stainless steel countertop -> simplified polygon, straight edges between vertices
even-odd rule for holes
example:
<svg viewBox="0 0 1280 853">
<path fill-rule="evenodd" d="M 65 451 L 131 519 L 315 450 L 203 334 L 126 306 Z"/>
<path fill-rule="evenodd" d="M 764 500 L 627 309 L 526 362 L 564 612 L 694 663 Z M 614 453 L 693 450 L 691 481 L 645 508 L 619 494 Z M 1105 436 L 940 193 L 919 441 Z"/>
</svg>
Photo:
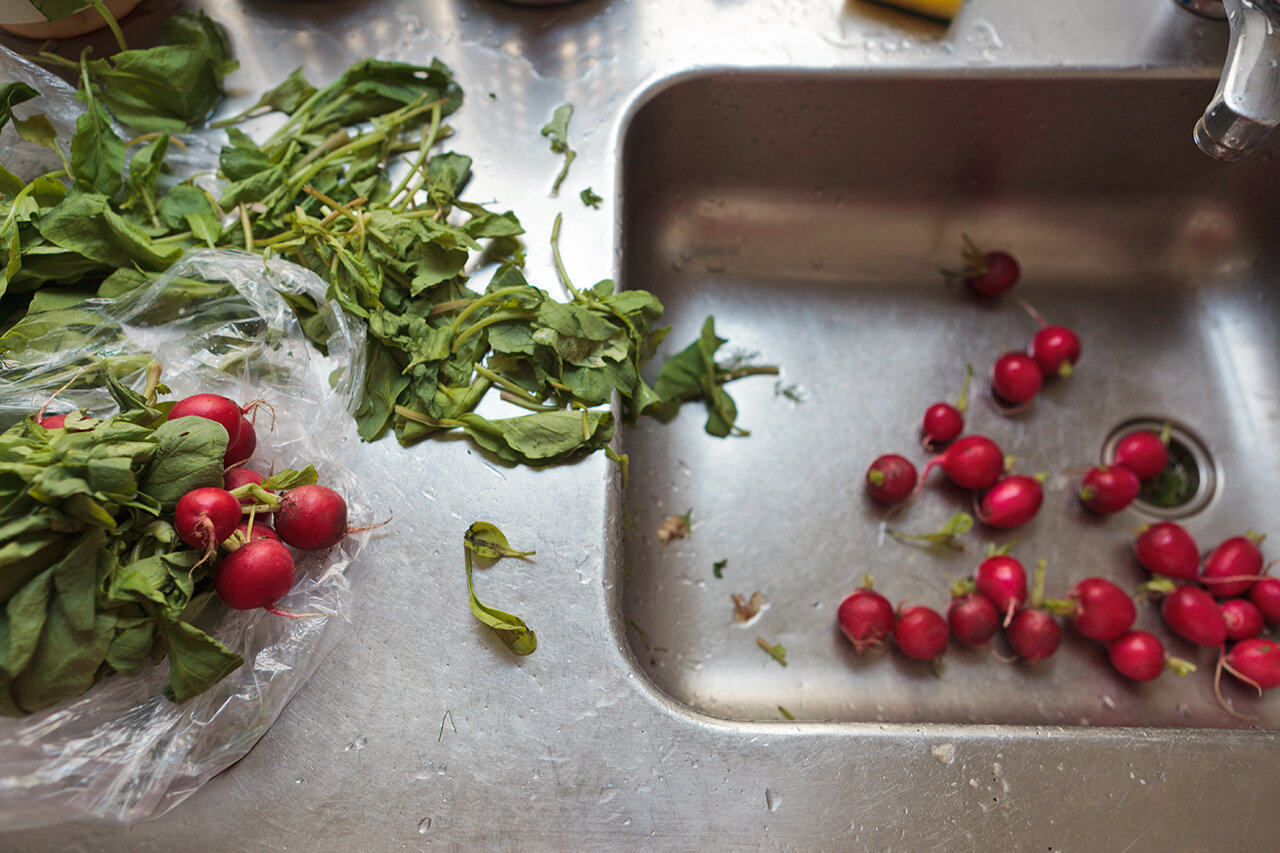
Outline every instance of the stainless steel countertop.
<svg viewBox="0 0 1280 853">
<path fill-rule="evenodd" d="M 349 633 L 251 753 L 165 816 L 127 828 L 86 823 L 0 836 L 7 850 L 414 849 L 431 845 L 462 849 L 692 849 L 1240 849 L 1280 828 L 1268 783 L 1278 755 L 1273 743 L 1243 730 L 1177 735 L 1136 730 L 856 724 L 728 723 L 693 714 L 653 690 L 632 662 L 616 610 L 616 476 L 603 456 L 542 472 L 493 467 L 460 442 L 360 445 L 352 428 L 335 451 L 375 483 L 396 520 L 372 542 L 354 578 L 358 596 Z M 455 118 L 455 147 L 476 159 L 471 198 L 492 198 L 517 211 L 529 232 L 530 280 L 555 287 L 547 241 L 554 214 L 565 214 L 561 243 L 568 269 L 579 284 L 614 275 L 617 149 L 628 107 L 650 86 L 689 69 L 723 66 L 874 68 L 1141 68 L 1215 78 L 1226 48 L 1226 26 L 1185 15 L 1168 0 L 969 0 L 950 28 L 857 2 L 786 0 L 594 0 L 537 8 L 484 0 L 196 1 L 228 29 L 242 68 L 232 80 L 243 92 L 227 109 L 255 100 L 258 87 L 303 64 L 313 82 L 326 80 L 363 55 L 418 61 L 436 56 L 452 66 L 469 99 Z M 515 659 L 469 614 L 462 565 L 462 532 L 476 519 L 494 521 L 519 548 L 538 550 L 529 563 L 504 562 L 476 579 L 482 600 L 522 615 L 540 637 L 535 654 Z M 548 194 L 561 162 L 537 131 L 564 101 L 576 107 L 569 134 L 578 154 L 558 199 Z M 172 4 L 151 0 L 128 26 L 137 31 Z M 606 200 L 597 211 L 576 197 L 588 185 Z M 943 743 L 955 750 L 950 764 L 932 754 Z"/>
</svg>

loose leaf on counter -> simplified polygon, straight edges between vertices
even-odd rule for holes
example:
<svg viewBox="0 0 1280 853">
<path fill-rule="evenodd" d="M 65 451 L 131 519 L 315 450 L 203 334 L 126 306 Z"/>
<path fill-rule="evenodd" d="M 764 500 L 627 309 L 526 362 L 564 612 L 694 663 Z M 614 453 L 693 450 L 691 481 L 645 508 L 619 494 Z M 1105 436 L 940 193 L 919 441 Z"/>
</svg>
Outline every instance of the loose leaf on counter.
<svg viewBox="0 0 1280 853">
<path fill-rule="evenodd" d="M 589 186 L 580 192 L 580 198 L 585 206 L 595 209 L 599 208 L 604 199 L 593 191 Z"/>
<path fill-rule="evenodd" d="M 564 163 L 553 184 L 551 195 L 557 195 L 561 185 L 566 177 L 570 166 L 576 156 L 568 141 L 568 127 L 573 111 L 573 106 L 568 103 L 556 108 L 551 119 L 540 131 L 541 135 L 550 139 L 551 150 L 555 153 L 564 154 Z"/>
<path fill-rule="evenodd" d="M 959 540 L 960 536 L 972 529 L 974 520 L 972 516 L 964 512 L 960 512 L 955 514 L 937 530 L 929 533 L 912 533 L 891 529 L 885 531 L 898 540 L 910 543 L 922 543 L 929 546 L 947 547 L 954 550 L 963 551 L 965 546 Z"/>
<path fill-rule="evenodd" d="M 487 522 L 475 522 L 464 535 L 464 555 L 470 610 L 477 619 L 491 628 L 494 632 L 512 652 L 518 655 L 528 655 L 536 649 L 536 634 L 518 617 L 481 603 L 474 592 L 472 557 L 473 552 L 481 556 L 527 556 L 535 552 L 519 552 L 511 549 L 505 537 L 497 527 Z"/>
</svg>

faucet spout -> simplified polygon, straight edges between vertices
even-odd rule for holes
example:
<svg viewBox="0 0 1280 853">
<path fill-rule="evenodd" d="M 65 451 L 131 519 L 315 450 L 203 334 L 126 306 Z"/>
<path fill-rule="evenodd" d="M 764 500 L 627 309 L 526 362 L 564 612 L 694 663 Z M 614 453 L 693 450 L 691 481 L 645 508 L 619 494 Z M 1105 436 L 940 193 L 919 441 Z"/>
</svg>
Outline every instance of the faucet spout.
<svg viewBox="0 0 1280 853">
<path fill-rule="evenodd" d="M 1194 130 L 1195 143 L 1208 155 L 1223 160 L 1238 160 L 1260 145 L 1280 121 L 1280 0 L 1222 0 L 1230 26 L 1230 41 L 1224 69 L 1216 92 Z"/>
</svg>

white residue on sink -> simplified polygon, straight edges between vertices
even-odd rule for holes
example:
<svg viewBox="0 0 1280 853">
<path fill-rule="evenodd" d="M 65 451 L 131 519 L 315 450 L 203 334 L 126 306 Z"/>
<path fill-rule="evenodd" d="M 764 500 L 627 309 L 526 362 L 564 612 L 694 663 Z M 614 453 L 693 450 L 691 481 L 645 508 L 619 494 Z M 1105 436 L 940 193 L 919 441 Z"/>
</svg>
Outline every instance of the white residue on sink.
<svg viewBox="0 0 1280 853">
<path fill-rule="evenodd" d="M 931 754 L 936 760 L 945 765 L 949 765 L 953 763 L 955 758 L 955 749 L 953 743 L 947 742 L 932 747 Z"/>
</svg>

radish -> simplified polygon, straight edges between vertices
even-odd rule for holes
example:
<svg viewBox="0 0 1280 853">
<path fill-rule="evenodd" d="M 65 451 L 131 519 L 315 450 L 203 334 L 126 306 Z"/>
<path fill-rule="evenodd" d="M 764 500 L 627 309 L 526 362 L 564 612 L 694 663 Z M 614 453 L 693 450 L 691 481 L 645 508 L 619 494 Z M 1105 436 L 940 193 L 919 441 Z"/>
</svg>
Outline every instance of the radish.
<svg viewBox="0 0 1280 853">
<path fill-rule="evenodd" d="M 1137 496 L 1141 488 L 1141 484 L 1136 474 L 1129 469 L 1118 465 L 1111 466 L 1096 466 L 1086 471 L 1082 478 L 1077 494 L 1080 500 L 1093 511 L 1105 514 L 1115 513 L 1127 507 Z"/>
<path fill-rule="evenodd" d="M 991 370 L 990 380 L 991 388 L 998 402 L 1012 406 L 1019 406 L 1030 402 L 1042 388 L 1043 375 L 1039 366 L 1030 356 L 1020 352 L 1006 352 L 997 359 Z"/>
<path fill-rule="evenodd" d="M 1218 545 L 1205 559 L 1200 570 L 1200 580 L 1215 597 L 1234 597 L 1245 593 L 1260 576 L 1263 569 L 1263 556 L 1258 546 L 1265 537 L 1250 533 L 1244 536 L 1231 537 Z"/>
<path fill-rule="evenodd" d="M 959 274 L 975 292 L 987 296 L 997 296 L 1007 291 L 1017 283 L 1020 273 L 1019 264 L 1012 255 L 1004 251 L 981 251 L 967 235 L 962 235 L 964 268 Z"/>
<path fill-rule="evenodd" d="M 1028 345 L 1027 354 L 1037 365 L 1044 377 L 1053 377 L 1068 378 L 1072 375 L 1074 367 L 1080 356 L 1081 348 L 1079 339 L 1073 331 L 1064 326 L 1050 326 L 1046 325 L 1036 332 Z"/>
<path fill-rule="evenodd" d="M 1034 663 L 1049 657 L 1056 651 L 1061 639 L 1061 627 L 1048 608 L 1059 609 L 1070 606 L 1070 602 L 1046 601 L 1044 597 L 1045 561 L 1041 559 L 1034 576 L 1033 588 L 1026 608 L 1018 612 L 1008 624 L 1006 635 L 1012 649 L 1017 655 L 1030 663 Z"/>
<path fill-rule="evenodd" d="M 994 554 L 985 559 L 978 567 L 973 578 L 975 590 L 991 600 L 1003 617 L 1003 624 L 1007 627 L 1016 611 L 1025 603 L 1028 593 L 1026 572 L 1022 564 L 1015 558 L 1006 554 Z"/>
<path fill-rule="evenodd" d="M 241 517 L 241 506 L 238 500 L 226 490 L 214 487 L 203 487 L 189 491 L 178 500 L 174 512 L 174 526 L 181 540 L 191 547 L 210 552 L 233 532 Z"/>
<path fill-rule="evenodd" d="M 1219 602 L 1218 606 L 1226 627 L 1226 636 L 1228 640 L 1235 641 L 1252 638 L 1261 634 L 1265 626 L 1265 622 L 1262 612 L 1253 603 L 1246 599 L 1233 598 Z"/>
<path fill-rule="evenodd" d="M 887 504 L 896 504 L 906 499 L 913 491 L 917 483 L 917 472 L 915 466 L 908 460 L 898 454 L 884 454 L 875 459 L 869 468 L 866 477 L 869 492 L 876 499 Z"/>
<path fill-rule="evenodd" d="M 963 414 L 967 410 L 968 390 L 973 374 L 972 364 L 968 364 L 960 393 L 955 403 L 937 402 L 927 408 L 924 415 L 921 431 L 923 443 L 927 447 L 944 446 L 959 436 L 963 430 L 964 424 Z"/>
<path fill-rule="evenodd" d="M 328 548 L 342 540 L 347 533 L 347 506 L 341 495 L 333 489 L 321 485 L 311 484 L 298 486 L 288 491 L 281 497 L 279 508 L 275 511 L 274 524 L 276 531 L 285 543 L 304 550 L 318 550 Z"/>
<path fill-rule="evenodd" d="M 209 393 L 201 393 L 184 398 L 175 403 L 168 413 L 168 419 L 172 420 L 186 416 L 195 416 L 215 421 L 223 427 L 228 436 L 228 447 L 234 446 L 243 418 L 240 407 L 226 396 Z"/>
<path fill-rule="evenodd" d="M 859 655 L 868 649 L 879 649 L 893 630 L 895 618 L 894 609 L 886 598 L 873 590 L 871 577 L 865 575 L 862 586 L 844 599 L 837 608 L 837 621 L 840 629 Z"/>
<path fill-rule="evenodd" d="M 39 420 L 39 424 L 46 429 L 65 429 L 66 413 L 47 416 Z"/>
<path fill-rule="evenodd" d="M 987 597 L 975 591 L 967 590 L 965 582 L 960 582 L 953 589 L 953 597 L 947 609 L 947 622 L 951 635 L 963 644 L 974 647 L 979 647 L 987 644 L 1000 626 L 1001 616 L 994 603 Z"/>
<path fill-rule="evenodd" d="M 1108 656 L 1115 669 L 1127 678 L 1142 682 L 1155 680 L 1166 667 L 1179 676 L 1183 676 L 1195 670 L 1195 666 L 1188 661 L 1166 656 L 1163 645 L 1157 637 L 1147 631 L 1135 630 L 1123 634 L 1107 643 Z"/>
<path fill-rule="evenodd" d="M 1091 577 L 1074 584 L 1067 597 L 1073 601 L 1071 616 L 1074 628 L 1085 637 L 1105 642 L 1112 640 L 1129 631 L 1136 617 L 1136 608 L 1128 593 L 1113 582 L 1099 577 Z"/>
<path fill-rule="evenodd" d="M 1128 468 L 1143 482 L 1151 480 L 1163 472 L 1168 463 L 1167 428 L 1166 433 L 1160 434 L 1145 430 L 1130 433 L 1122 437 L 1116 445 L 1113 455 L 1113 464 Z"/>
<path fill-rule="evenodd" d="M 948 478 L 959 487 L 970 489 L 984 489 L 992 486 L 1005 470 L 1005 458 L 999 447 L 991 439 L 978 435 L 970 435 L 959 439 L 927 463 L 921 475 L 917 489 L 922 487 L 930 472 L 936 466 L 940 466 Z"/>
<path fill-rule="evenodd" d="M 980 501 L 976 502 L 975 515 L 978 520 L 990 526 L 1003 529 L 1017 527 L 1029 521 L 1036 515 L 1043 501 L 1042 478 L 1019 475 L 1005 476 L 983 494 Z"/>
<path fill-rule="evenodd" d="M 241 465 L 237 465 L 226 470 L 223 476 L 224 488 L 229 491 L 251 484 L 261 484 L 265 478 L 263 474 L 257 471 Z"/>
<path fill-rule="evenodd" d="M 1163 619 L 1172 631 L 1184 639 L 1201 646 L 1220 647 L 1226 642 L 1226 624 L 1214 598 L 1200 587 L 1181 584 L 1165 595 L 1161 607 Z"/>
<path fill-rule="evenodd" d="M 1280 686 L 1280 644 L 1268 639 L 1253 638 L 1240 641 L 1221 659 L 1221 667 L 1248 684 L 1257 688 L 1259 692 Z"/>
<path fill-rule="evenodd" d="M 262 608 L 276 613 L 275 604 L 287 594 L 293 585 L 295 568 L 293 557 L 284 545 L 267 537 L 246 543 L 225 556 L 218 565 L 214 580 L 215 589 L 220 599 L 231 608 L 241 610 Z"/>
<path fill-rule="evenodd" d="M 1249 599 L 1258 609 L 1268 624 L 1280 624 L 1280 579 L 1276 578 L 1265 577 L 1253 584 L 1249 591 Z"/>
<path fill-rule="evenodd" d="M 252 423 L 246 418 L 241 416 L 239 427 L 234 439 L 229 442 L 227 451 L 224 456 L 224 467 L 229 467 L 245 461 L 252 457 L 257 445 L 256 432 Z"/>
<path fill-rule="evenodd" d="M 1200 560 L 1199 548 L 1189 533 L 1175 522 L 1160 522 L 1143 528 L 1135 540 L 1134 553 L 1138 562 L 1150 572 L 1181 580 L 1192 580 L 1198 575 Z"/>
<path fill-rule="evenodd" d="M 893 643 L 907 656 L 917 660 L 926 661 L 938 659 L 945 651 L 949 638 L 947 623 L 937 612 L 925 606 L 918 605 L 901 610 L 896 619 L 892 633 Z"/>
</svg>

